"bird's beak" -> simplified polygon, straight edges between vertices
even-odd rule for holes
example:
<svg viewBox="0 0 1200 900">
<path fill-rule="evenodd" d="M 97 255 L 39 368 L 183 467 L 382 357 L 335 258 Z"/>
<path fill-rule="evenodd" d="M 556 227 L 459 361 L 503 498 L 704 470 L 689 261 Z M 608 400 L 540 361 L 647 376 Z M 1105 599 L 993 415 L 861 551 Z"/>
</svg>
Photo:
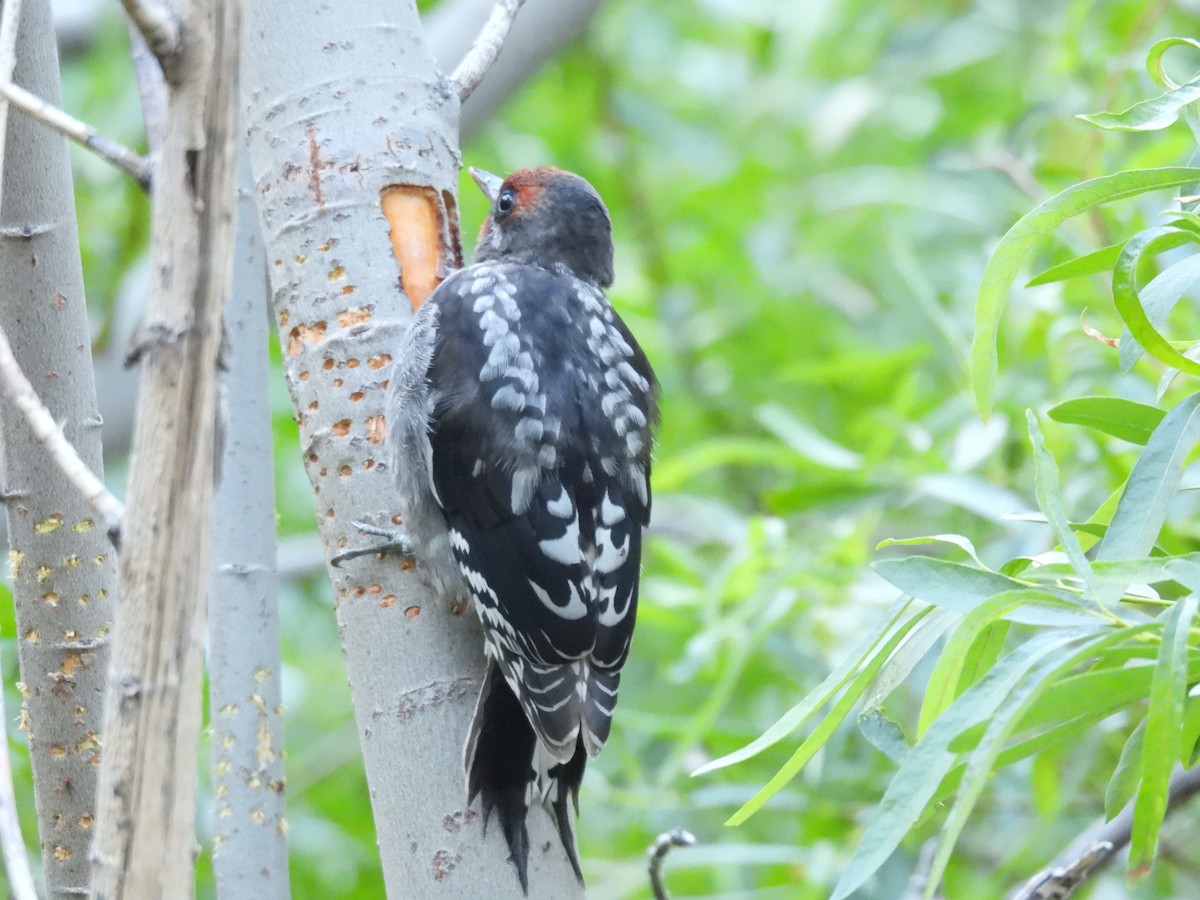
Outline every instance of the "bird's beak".
<svg viewBox="0 0 1200 900">
<path fill-rule="evenodd" d="M 490 202 L 495 202 L 503 182 L 502 178 L 480 169 L 469 167 L 469 173 L 477 185 Z"/>
</svg>

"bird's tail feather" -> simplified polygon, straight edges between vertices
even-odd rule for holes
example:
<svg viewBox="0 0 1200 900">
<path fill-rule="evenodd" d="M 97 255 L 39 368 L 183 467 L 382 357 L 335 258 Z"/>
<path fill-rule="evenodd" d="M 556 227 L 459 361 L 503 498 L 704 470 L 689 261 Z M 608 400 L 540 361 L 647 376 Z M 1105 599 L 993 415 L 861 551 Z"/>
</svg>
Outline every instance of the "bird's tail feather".
<svg viewBox="0 0 1200 900">
<path fill-rule="evenodd" d="M 535 788 L 540 787 L 543 801 L 554 815 L 562 843 L 577 877 L 583 880 L 576 847 L 574 827 L 568 799 L 578 808 L 578 792 L 582 779 L 587 755 L 580 743 L 570 761 L 559 763 L 547 752 L 538 753 L 536 734 L 496 663 L 491 661 L 475 710 L 465 748 L 468 802 L 480 799 L 485 831 L 493 810 L 497 815 L 523 892 L 528 894 L 528 867 L 529 843 L 526 816 Z"/>
<path fill-rule="evenodd" d="M 574 807 L 575 815 L 578 816 L 578 794 L 588 756 L 580 741 L 573 756 L 567 763 L 558 763 L 547 769 L 546 778 L 550 785 L 548 800 L 557 824 L 560 838 L 577 878 L 582 885 L 584 881 L 577 852 L 576 836 L 571 812 L 568 808 L 568 798 Z"/>
</svg>

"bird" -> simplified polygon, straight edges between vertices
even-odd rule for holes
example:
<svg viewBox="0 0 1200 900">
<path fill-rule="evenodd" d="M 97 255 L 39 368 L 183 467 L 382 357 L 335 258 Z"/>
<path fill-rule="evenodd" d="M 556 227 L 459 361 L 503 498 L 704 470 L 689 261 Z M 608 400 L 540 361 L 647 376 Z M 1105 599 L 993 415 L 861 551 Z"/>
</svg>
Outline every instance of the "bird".
<svg viewBox="0 0 1200 900">
<path fill-rule="evenodd" d="M 485 832 L 491 815 L 497 816 L 523 893 L 528 894 L 528 811 L 536 798 L 550 813 L 575 876 L 582 882 L 573 817 L 586 763 L 601 751 L 609 737 L 622 669 L 630 649 L 638 599 L 643 533 L 650 520 L 652 432 L 658 421 L 658 384 L 646 355 L 605 294 L 614 274 L 611 218 L 598 192 L 578 174 L 547 166 L 517 170 L 504 179 L 473 167 L 469 172 L 490 203 L 471 263 L 445 279 L 417 310 L 400 346 L 388 393 L 388 438 L 407 546 L 430 583 L 443 597 L 469 597 L 483 627 L 487 668 L 463 749 L 468 802 L 480 801 Z"/>
</svg>

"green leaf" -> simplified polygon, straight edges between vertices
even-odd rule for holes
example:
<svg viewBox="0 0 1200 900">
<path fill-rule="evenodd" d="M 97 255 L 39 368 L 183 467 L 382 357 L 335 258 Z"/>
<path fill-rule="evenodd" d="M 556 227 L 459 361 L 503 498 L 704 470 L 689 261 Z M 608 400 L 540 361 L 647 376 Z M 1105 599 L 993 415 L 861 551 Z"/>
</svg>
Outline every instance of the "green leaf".
<svg viewBox="0 0 1200 900">
<path fill-rule="evenodd" d="M 1028 288 L 1088 275 L 1109 271 L 1117 260 L 1124 242 L 1108 246 L 1046 269 L 1029 280 L 1025 286 Z"/>
<path fill-rule="evenodd" d="M 1038 240 L 1068 219 L 1096 206 L 1155 190 L 1174 187 L 1200 180 L 1200 168 L 1171 167 L 1169 168 L 1128 170 L 1079 183 L 1047 200 L 1018 220 L 1000 241 L 986 265 L 977 298 L 975 331 L 972 349 L 971 373 L 977 407 L 985 418 L 990 415 L 993 403 L 998 365 L 996 340 L 998 325 L 1008 293 L 1023 261 Z"/>
<path fill-rule="evenodd" d="M 889 717 L 879 708 L 875 707 L 859 714 L 857 722 L 859 729 L 868 742 L 885 754 L 895 764 L 900 764 L 909 751 L 909 744 L 900 725 Z"/>
<path fill-rule="evenodd" d="M 908 616 L 911 600 L 903 599 L 892 606 L 882 627 L 868 630 L 867 635 L 834 669 L 816 688 L 755 740 L 738 750 L 703 765 L 691 773 L 695 777 L 749 759 L 786 737 L 803 723 L 835 695 L 873 655 L 886 657 L 894 646 L 931 610 L 925 609 Z"/>
<path fill-rule="evenodd" d="M 1112 518 L 1115 513 L 1125 486 L 1121 484 L 1114 489 L 1089 518 L 1085 527 L 1073 526 L 1082 534 L 1081 543 L 1088 551 L 1104 537 Z"/>
<path fill-rule="evenodd" d="M 1127 241 L 1113 270 L 1112 285 L 1114 304 L 1132 336 L 1143 349 L 1162 362 L 1190 374 L 1200 374 L 1200 365 L 1179 351 L 1155 328 L 1139 296 L 1136 283 L 1136 273 L 1142 257 L 1145 253 L 1156 252 L 1158 243 L 1183 233 L 1194 239 L 1192 235 L 1172 226 L 1162 226 L 1141 231 Z"/>
<path fill-rule="evenodd" d="M 1095 604 L 1073 593 L 1023 582 L 1006 576 L 931 557 L 912 556 L 903 559 L 880 561 L 871 565 L 879 574 L 909 595 L 915 589 L 922 600 L 965 615 L 992 597 L 1008 592 L 1022 592 L 1028 595 L 1027 600 L 1006 612 L 1003 617 L 1012 622 L 1030 625 L 1054 627 L 1076 626 L 1093 622 L 1100 611 Z"/>
<path fill-rule="evenodd" d="M 879 550 L 895 546 L 908 546 L 932 543 L 946 543 L 959 547 L 982 569 L 984 565 L 978 556 L 975 548 L 971 540 L 959 534 L 936 534 L 900 539 L 892 538 L 884 539 L 877 544 L 875 549 Z"/>
<path fill-rule="evenodd" d="M 1096 635 L 1095 628 L 1080 628 L 1036 635 L 1004 658 L 978 683 L 956 700 L 931 726 L 923 738 L 911 749 L 887 788 L 834 891 L 833 900 L 841 900 L 855 891 L 879 869 L 918 820 L 957 758 L 949 749 L 950 740 L 978 721 L 988 719 L 1030 671 L 1046 658 L 1075 642 Z"/>
<path fill-rule="evenodd" d="M 1019 732 L 1036 731 L 1074 719 L 1097 721 L 1128 705 L 1148 697 L 1154 667 L 1145 665 L 1121 667 L 1127 648 L 1121 647 L 1106 653 L 1100 658 L 1105 667 L 1094 667 L 1088 671 L 1055 681 L 1024 715 L 1018 724 Z M 952 742 L 951 749 L 957 752 L 966 752 L 975 748 L 983 736 L 985 725 L 981 724 L 966 731 Z M 1133 627 L 1145 630 L 1158 627 L 1150 623 Z"/>
<path fill-rule="evenodd" d="M 1189 696 L 1186 701 L 1183 724 L 1181 730 L 1180 763 L 1186 768 L 1192 768 L 1200 759 L 1200 696 Z"/>
<path fill-rule="evenodd" d="M 1095 515 L 1092 520 L 1087 522 L 1070 522 L 1071 529 L 1081 535 L 1081 546 L 1089 547 L 1095 541 L 1090 541 L 1085 545 L 1084 540 L 1092 538 L 1102 538 L 1107 529 L 1107 517 L 1103 523 L 1095 520 Z M 1049 524 L 1048 520 L 1042 513 L 1034 511 L 1009 514 L 1001 517 L 1003 521 L 1031 522 L 1043 524 Z M 1033 558 L 1029 557 L 1015 557 L 999 569 L 1005 575 L 1013 576 L 1025 570 L 1027 563 Z M 1113 511 L 1119 498 L 1120 487 L 1111 496 Z M 1019 565 L 1023 560 L 1026 565 Z M 1112 517 L 1109 511 L 1108 518 Z"/>
<path fill-rule="evenodd" d="M 772 779 L 726 821 L 727 826 L 739 825 L 760 809 L 769 799 L 790 782 L 825 744 L 865 691 L 898 643 L 902 640 L 907 632 L 898 632 L 892 641 L 861 670 L 829 712 Z M 933 609 L 926 608 L 915 615 L 908 625 L 912 628 Z"/>
<path fill-rule="evenodd" d="M 1120 113 L 1102 112 L 1094 114 L 1077 115 L 1079 119 L 1109 130 L 1138 131 L 1160 130 L 1175 123 L 1184 107 L 1200 98 L 1200 77 L 1169 90 L 1157 97 L 1142 101 Z"/>
<path fill-rule="evenodd" d="M 1169 507 L 1178 489 L 1182 473 L 1183 460 L 1200 437 L 1200 392 L 1186 398 L 1169 411 L 1152 435 L 1129 477 L 1107 531 L 1096 552 L 1097 561 L 1108 561 L 1148 556 L 1153 548 Z"/>
<path fill-rule="evenodd" d="M 863 701 L 864 711 L 879 707 L 886 699 L 911 673 L 945 632 L 959 618 L 956 614 L 943 609 L 938 609 L 896 649 L 879 672 Z"/>
<path fill-rule="evenodd" d="M 1135 585 L 1150 585 L 1164 582 L 1177 581 L 1187 587 L 1192 588 L 1184 579 L 1195 580 L 1194 573 L 1200 570 L 1200 554 L 1193 553 L 1177 557 L 1157 556 L 1133 560 L 1103 561 L 1092 563 L 1094 582 L 1099 585 L 1109 585 L 1119 587 L 1123 591 Z M 1054 584 L 1075 574 L 1072 566 L 1052 563 L 1028 569 L 1024 576 L 1031 582 L 1046 582 Z"/>
<path fill-rule="evenodd" d="M 862 468 L 862 459 L 860 455 L 836 443 L 783 407 L 775 404 L 765 404 L 757 410 L 756 416 L 760 423 L 801 456 L 810 461 L 829 468 L 850 471 Z"/>
<path fill-rule="evenodd" d="M 1065 740 L 1077 743 L 1082 735 L 1086 734 L 1091 726 L 1104 717 L 1104 715 L 1090 714 L 1070 718 L 1044 730 L 1035 733 L 1031 736 L 1023 737 L 1006 747 L 996 759 L 996 769 L 1001 768 L 1040 752 Z M 960 741 L 956 741 L 952 748 L 956 748 Z M 977 740 L 968 746 L 973 746 L 979 742 Z"/>
<path fill-rule="evenodd" d="M 989 623 L 981 629 L 965 655 L 958 681 L 956 696 L 962 693 L 977 682 L 998 660 L 1003 650 L 1011 625 L 1006 619 Z"/>
<path fill-rule="evenodd" d="M 1027 714 L 1020 724 L 1021 729 L 1034 728 L 1091 712 L 1109 714 L 1115 710 L 1148 696 L 1153 670 L 1149 665 L 1128 667 L 1096 668 L 1058 681 Z"/>
<path fill-rule="evenodd" d="M 999 593 L 1024 589 L 1026 585 L 1002 575 L 964 564 L 927 556 L 915 555 L 901 558 L 875 561 L 870 565 L 877 573 L 904 593 L 966 615 L 978 604 Z"/>
<path fill-rule="evenodd" d="M 1200 559 L 1197 559 L 1198 555 L 1193 553 L 1169 558 L 1166 563 L 1164 568 L 1167 576 L 1188 588 L 1189 592 L 1200 593 Z"/>
<path fill-rule="evenodd" d="M 1171 224 L 1189 230 L 1200 237 L 1200 215 L 1185 208 L 1179 209 L 1171 209 L 1162 211 L 1160 215 L 1169 219 Z"/>
<path fill-rule="evenodd" d="M 1077 538 L 1062 508 L 1059 486 L 1057 464 L 1046 446 L 1033 410 L 1027 410 L 1026 415 L 1034 451 L 1035 475 L 1035 491 L 1040 509 L 1046 516 L 1072 566 L 1088 586 L 1089 596 L 1093 598 L 1097 595 L 1095 580 L 1089 560 L 1085 556 Z"/>
<path fill-rule="evenodd" d="M 1160 328 L 1178 301 L 1200 278 L 1200 254 L 1192 254 L 1156 275 L 1138 294 L 1141 306 L 1153 328 Z M 1146 351 L 1134 338 L 1130 329 L 1126 327 L 1120 340 L 1119 351 L 1120 368 L 1123 373 L 1129 373 Z M 1164 238 L 1157 249 L 1165 249 L 1169 239 Z"/>
<path fill-rule="evenodd" d="M 1105 817 L 1110 820 L 1123 810 L 1133 796 L 1139 783 L 1146 722 L 1144 717 L 1131 733 L 1124 744 L 1116 767 L 1106 788 L 1104 803 Z"/>
<path fill-rule="evenodd" d="M 1060 404 L 1048 410 L 1049 417 L 1055 421 L 1066 424 L 1083 425 L 1132 443 L 1143 445 L 1147 443 L 1152 432 L 1161 422 L 1166 413 L 1160 408 L 1115 397 L 1081 397 Z"/>
<path fill-rule="evenodd" d="M 957 841 L 989 778 L 996 768 L 997 759 L 1016 724 L 1044 692 L 1056 679 L 1057 675 L 1074 667 L 1100 647 L 1122 640 L 1139 629 L 1126 628 L 1101 635 L 1094 635 L 1084 644 L 1085 650 L 1073 652 L 1066 660 L 1053 656 L 1035 666 L 1029 676 L 1016 684 L 1000 706 L 988 718 L 985 733 L 968 761 L 957 796 L 948 816 L 939 833 L 937 851 L 930 869 L 925 894 L 926 900 L 930 900 L 939 886 Z"/>
<path fill-rule="evenodd" d="M 923 737 L 933 722 L 961 695 L 971 653 L 982 635 L 1006 615 L 1027 602 L 1044 599 L 1044 595 L 1034 591 L 1019 589 L 1004 591 L 985 600 L 967 613 L 959 626 L 945 645 L 927 685 L 918 722 L 918 738 Z M 982 656 L 974 661 L 976 670 L 982 660 Z M 979 681 L 977 676 L 971 682 Z"/>
<path fill-rule="evenodd" d="M 898 559 L 877 561 L 871 565 L 874 570 L 904 593 L 964 615 L 986 600 L 1003 593 L 1028 591 L 1032 586 L 1000 574 L 945 560 L 917 555 Z M 1012 621 L 1036 625 L 1079 625 L 1093 620 L 1082 600 L 1060 592 L 1038 589 L 1038 604 L 1017 605 L 1005 616 Z"/>
<path fill-rule="evenodd" d="M 1180 86 L 1165 72 L 1164 61 L 1165 53 L 1172 48 L 1178 46 L 1189 47 L 1195 50 L 1200 50 L 1200 41 L 1184 37 L 1170 37 L 1156 42 L 1148 52 L 1146 65 L 1149 76 L 1156 84 L 1165 89 L 1170 89 Z"/>
<path fill-rule="evenodd" d="M 1131 872 L 1137 874 L 1148 870 L 1156 855 L 1159 830 L 1166 813 L 1168 784 L 1180 744 L 1187 683 L 1189 630 L 1195 617 L 1200 600 L 1195 594 L 1180 599 L 1166 614 L 1161 647 L 1152 682 L 1142 758 L 1140 787 L 1135 801 L 1129 863 Z"/>
</svg>

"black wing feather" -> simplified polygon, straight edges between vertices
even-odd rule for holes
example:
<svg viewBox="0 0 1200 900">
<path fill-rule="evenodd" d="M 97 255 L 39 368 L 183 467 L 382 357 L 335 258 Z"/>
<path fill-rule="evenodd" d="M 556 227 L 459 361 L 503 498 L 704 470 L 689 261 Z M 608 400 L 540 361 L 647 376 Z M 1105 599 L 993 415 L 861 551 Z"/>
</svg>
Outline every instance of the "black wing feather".
<svg viewBox="0 0 1200 900">
<path fill-rule="evenodd" d="M 642 529 L 649 521 L 650 428 L 656 418 L 654 376 L 641 349 L 599 291 L 572 278 L 532 266 L 484 262 L 449 278 L 428 301 L 438 305 L 439 335 L 429 373 L 434 404 L 431 418 L 432 486 L 451 532 L 451 545 L 485 626 L 492 662 L 467 747 L 468 793 L 481 796 L 485 817 L 495 808 L 524 888 L 527 876 L 526 794 L 518 786 L 539 782 L 575 872 L 580 873 L 567 799 L 576 800 L 586 760 L 600 751 L 608 735 L 622 666 L 629 649 L 636 611 Z M 546 750 L 549 762 L 537 763 L 537 741 Z"/>
<path fill-rule="evenodd" d="M 484 607 L 494 603 L 519 642 L 522 657 L 543 665 L 587 661 L 607 670 L 621 667 L 632 633 L 641 548 L 640 529 L 649 521 L 649 428 L 655 417 L 652 370 L 636 341 L 606 302 L 595 312 L 583 309 L 578 281 L 536 267 L 493 264 L 470 267 L 443 284 L 431 301 L 439 304 L 439 340 L 429 375 L 437 393 L 432 425 L 433 481 L 449 525 L 463 538 L 456 546 L 463 567 L 476 573 L 496 596 L 475 594 Z M 544 544 L 574 533 L 582 554 L 593 544 L 605 500 L 625 512 L 625 521 L 612 528 L 612 539 L 626 546 L 622 565 L 615 572 L 597 573 L 582 560 L 565 562 L 543 553 Z M 496 345 L 480 342 L 481 317 L 488 312 L 507 323 L 506 335 L 518 336 L 518 353 L 528 353 L 540 380 L 533 390 L 528 379 L 501 371 L 482 378 Z M 633 370 L 646 387 L 619 378 L 618 387 L 638 416 L 629 428 L 637 433 L 637 452 L 630 455 L 628 437 L 619 433 L 600 401 L 621 362 Z M 605 366 L 589 344 L 588 321 L 602 314 L 627 351 Z M 630 613 L 607 627 L 598 623 L 597 588 L 616 589 L 617 605 Z M 521 466 L 534 471 L 526 505 L 514 504 L 513 483 Z M 522 410 L 496 405 L 496 395 L 505 390 L 524 395 L 529 401 Z M 575 516 L 566 519 L 549 511 L 555 503 L 566 503 Z M 491 292 L 501 298 L 481 312 L 480 299 Z M 539 438 L 522 440 L 517 437 L 522 423 Z M 506 287 L 512 296 L 507 316 L 502 308 Z M 554 459 L 550 466 L 538 458 L 550 450 Z"/>
</svg>

